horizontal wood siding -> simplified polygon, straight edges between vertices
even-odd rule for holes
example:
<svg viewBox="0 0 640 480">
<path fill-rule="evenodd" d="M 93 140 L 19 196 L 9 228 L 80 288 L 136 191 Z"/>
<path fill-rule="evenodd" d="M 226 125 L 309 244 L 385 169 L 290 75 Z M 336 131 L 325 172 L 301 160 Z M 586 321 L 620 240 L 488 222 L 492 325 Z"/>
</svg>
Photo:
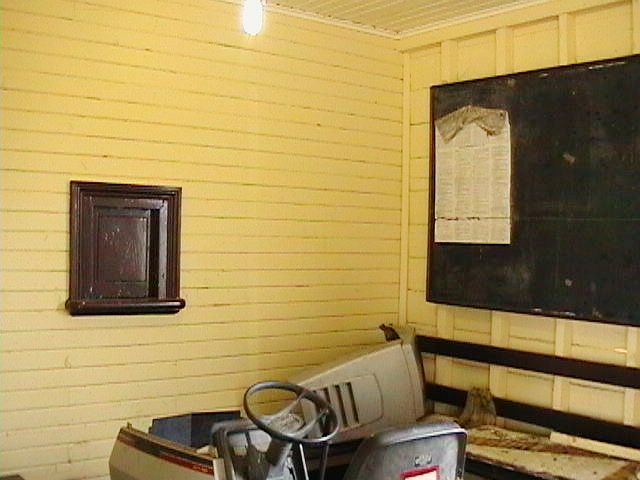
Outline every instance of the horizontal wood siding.
<svg viewBox="0 0 640 480">
<path fill-rule="evenodd" d="M 3 0 L 0 5 L 2 74 L 0 238 L 0 474 L 21 473 L 25 479 L 108 479 L 107 459 L 118 429 L 127 422 L 146 429 L 152 417 L 192 411 L 239 407 L 245 387 L 266 378 L 283 379 L 294 372 L 381 339 L 376 325 L 397 321 L 400 247 L 402 111 L 402 57 L 390 40 L 269 12 L 263 34 L 253 38 L 240 33 L 240 5 L 215 0 L 91 0 Z M 188 307 L 177 315 L 70 317 L 64 309 L 69 279 L 69 181 L 84 180 L 181 186 L 183 191 L 181 293 Z"/>
<path fill-rule="evenodd" d="M 429 304 L 425 302 L 425 279 L 428 183 L 429 87 L 438 84 L 579 62 L 640 53 L 640 4 L 637 0 L 617 2 L 601 1 L 579 2 L 561 0 L 482 20 L 446 28 L 402 41 L 408 51 L 406 68 L 411 72 L 411 121 L 410 128 L 411 158 L 408 292 L 408 322 L 426 335 L 435 335 L 444 338 L 636 367 L 640 366 L 638 351 L 638 328 Z M 489 388 L 496 396 L 640 427 L 640 392 L 636 389 L 610 387 L 541 374 L 532 374 L 505 367 L 480 365 L 446 358 L 426 362 L 428 377 L 457 388 L 476 386 Z"/>
</svg>

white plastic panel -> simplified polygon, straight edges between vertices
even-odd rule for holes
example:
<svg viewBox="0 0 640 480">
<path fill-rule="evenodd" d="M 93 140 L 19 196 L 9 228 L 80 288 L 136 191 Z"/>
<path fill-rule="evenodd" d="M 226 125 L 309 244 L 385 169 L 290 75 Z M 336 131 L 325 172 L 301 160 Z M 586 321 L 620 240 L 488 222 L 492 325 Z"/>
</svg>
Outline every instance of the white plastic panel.
<svg viewBox="0 0 640 480">
<path fill-rule="evenodd" d="M 336 410 L 341 424 L 341 431 L 333 442 L 337 442 L 365 437 L 383 428 L 411 423 L 424 414 L 423 380 L 412 344 L 398 340 L 358 354 L 352 355 L 321 366 L 290 379 L 293 383 L 297 383 L 317 392 L 329 401 Z"/>
</svg>

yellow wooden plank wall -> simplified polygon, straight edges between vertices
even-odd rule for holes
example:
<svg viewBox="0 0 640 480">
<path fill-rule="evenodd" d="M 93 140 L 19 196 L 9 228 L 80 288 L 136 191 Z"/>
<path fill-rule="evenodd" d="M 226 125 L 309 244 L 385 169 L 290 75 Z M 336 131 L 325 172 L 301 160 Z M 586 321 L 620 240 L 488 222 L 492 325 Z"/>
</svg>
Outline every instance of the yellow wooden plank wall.
<svg viewBox="0 0 640 480">
<path fill-rule="evenodd" d="M 640 4 L 638 0 L 614 2 L 603 0 L 581 1 L 559 0 L 505 14 L 436 31 L 401 41 L 405 51 L 405 75 L 410 75 L 409 101 L 404 100 L 411 107 L 409 132 L 410 138 L 409 236 L 407 284 L 406 298 L 407 311 L 400 313 L 422 333 L 441 337 L 630 366 L 640 366 L 640 334 L 637 328 L 435 305 L 425 302 L 425 277 L 428 179 L 429 87 L 436 84 L 618 56 L 640 53 Z M 444 384 L 465 388 L 471 386 L 489 387 L 495 395 L 636 426 L 640 426 L 640 394 L 637 390 L 617 388 L 503 368 L 437 358 L 426 361 L 428 375 Z"/>
<path fill-rule="evenodd" d="M 426 334 L 633 366 L 640 364 L 640 333 L 634 328 L 432 305 L 424 301 L 428 136 L 428 88 L 435 84 L 640 52 L 640 0 L 558 0 L 396 41 L 271 13 L 262 35 L 252 39 L 239 32 L 239 5 L 213 0 L 1 0 L 0 7 L 1 48 L 0 223 L 0 474 L 19 472 L 29 479 L 107 478 L 107 457 L 118 427 L 129 421 L 144 429 L 154 416 L 197 410 L 237 407 L 244 388 L 254 380 L 282 376 L 380 338 L 374 327 L 383 322 L 408 322 Z M 173 185 L 183 187 L 182 290 L 188 308 L 174 316 L 73 317 L 67 316 L 69 183 L 71 179 Z M 488 386 L 498 395 L 640 426 L 640 394 L 634 391 L 439 358 L 427 360 L 428 374 L 443 383 L 461 387 Z"/>
<path fill-rule="evenodd" d="M 27 479 L 107 478 L 107 458 L 118 428 L 128 422 L 145 429 L 153 416 L 238 406 L 245 386 L 268 377 L 283 378 L 295 370 L 380 339 L 375 326 L 397 320 L 401 213 L 402 57 L 390 40 L 270 13 L 263 34 L 251 39 L 240 32 L 239 5 L 216 0 L 1 0 L 0 9 L 2 56 L 1 174 L 0 474 L 20 473 Z M 70 317 L 65 312 L 69 262 L 69 180 L 84 180 L 181 186 L 183 190 L 182 243 L 182 292 L 188 307 L 176 316 Z"/>
</svg>

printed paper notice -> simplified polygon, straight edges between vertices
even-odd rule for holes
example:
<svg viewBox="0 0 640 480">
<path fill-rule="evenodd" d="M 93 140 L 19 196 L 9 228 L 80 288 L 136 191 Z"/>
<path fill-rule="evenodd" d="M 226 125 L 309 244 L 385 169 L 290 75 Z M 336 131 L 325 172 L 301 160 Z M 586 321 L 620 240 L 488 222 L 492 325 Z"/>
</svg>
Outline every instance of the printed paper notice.
<svg viewBox="0 0 640 480">
<path fill-rule="evenodd" d="M 510 127 L 508 113 L 503 110 L 466 106 L 437 120 L 435 126 L 435 241 L 446 243 L 466 243 L 509 244 L 511 240 L 511 211 L 510 207 L 511 161 Z"/>
</svg>

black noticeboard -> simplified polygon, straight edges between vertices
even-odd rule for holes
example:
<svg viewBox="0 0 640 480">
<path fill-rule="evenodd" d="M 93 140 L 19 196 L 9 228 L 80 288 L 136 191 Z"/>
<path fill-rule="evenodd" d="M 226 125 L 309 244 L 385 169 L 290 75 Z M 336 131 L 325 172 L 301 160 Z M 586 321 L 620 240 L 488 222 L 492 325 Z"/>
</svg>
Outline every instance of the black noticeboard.
<svg viewBox="0 0 640 480">
<path fill-rule="evenodd" d="M 640 326 L 640 55 L 431 87 L 431 138 L 427 300 L 440 303 Z M 511 237 L 509 244 L 446 243 L 434 240 L 436 175 L 434 124 L 438 119 L 467 105 L 508 111 L 510 125 L 511 170 L 510 181 Z"/>
</svg>

